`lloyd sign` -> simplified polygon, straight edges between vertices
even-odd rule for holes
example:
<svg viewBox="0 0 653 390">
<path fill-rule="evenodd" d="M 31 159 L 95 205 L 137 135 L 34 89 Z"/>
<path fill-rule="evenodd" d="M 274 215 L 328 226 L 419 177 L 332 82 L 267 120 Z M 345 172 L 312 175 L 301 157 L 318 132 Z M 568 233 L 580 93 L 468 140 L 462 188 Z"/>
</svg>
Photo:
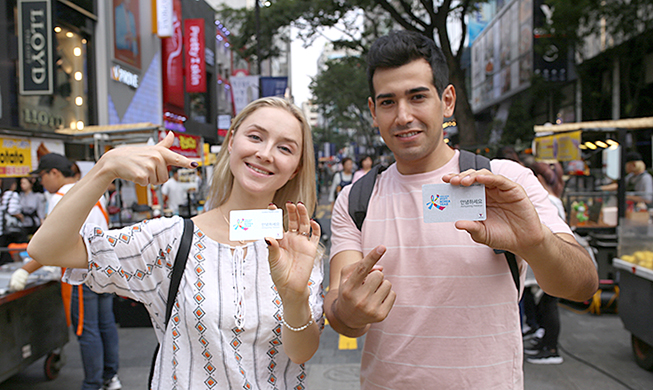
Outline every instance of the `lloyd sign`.
<svg viewBox="0 0 653 390">
<path fill-rule="evenodd" d="M 18 7 L 19 75 L 19 93 L 23 95 L 48 95 L 53 93 L 52 30 L 51 2 L 47 0 L 18 0 Z"/>
</svg>

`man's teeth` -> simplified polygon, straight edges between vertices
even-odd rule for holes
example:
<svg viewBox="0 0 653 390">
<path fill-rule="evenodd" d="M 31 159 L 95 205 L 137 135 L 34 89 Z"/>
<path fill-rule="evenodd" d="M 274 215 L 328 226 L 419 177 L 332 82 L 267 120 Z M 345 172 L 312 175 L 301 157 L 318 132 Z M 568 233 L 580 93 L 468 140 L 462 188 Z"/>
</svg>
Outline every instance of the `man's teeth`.
<svg viewBox="0 0 653 390">
<path fill-rule="evenodd" d="M 408 132 L 410 133 L 406 133 L 398 135 L 398 137 L 403 138 L 410 137 L 415 135 L 419 133 L 417 132 Z"/>
</svg>

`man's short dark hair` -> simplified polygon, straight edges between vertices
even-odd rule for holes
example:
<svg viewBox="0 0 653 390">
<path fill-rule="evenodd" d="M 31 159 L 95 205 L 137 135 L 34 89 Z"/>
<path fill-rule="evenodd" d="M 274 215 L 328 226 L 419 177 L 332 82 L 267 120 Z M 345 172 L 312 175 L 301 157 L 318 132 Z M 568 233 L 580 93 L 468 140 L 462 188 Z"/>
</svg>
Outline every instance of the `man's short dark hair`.
<svg viewBox="0 0 653 390">
<path fill-rule="evenodd" d="M 393 31 L 388 34 L 377 39 L 372 45 L 368 53 L 367 60 L 368 64 L 367 71 L 368 82 L 370 91 L 373 101 L 375 101 L 375 92 L 373 82 L 373 77 L 376 69 L 388 69 L 397 68 L 419 59 L 423 58 L 430 64 L 433 75 L 433 84 L 441 98 L 445 88 L 449 83 L 449 71 L 447 63 L 442 51 L 433 40 L 422 34 L 415 32 L 402 30 L 400 31 Z"/>
</svg>

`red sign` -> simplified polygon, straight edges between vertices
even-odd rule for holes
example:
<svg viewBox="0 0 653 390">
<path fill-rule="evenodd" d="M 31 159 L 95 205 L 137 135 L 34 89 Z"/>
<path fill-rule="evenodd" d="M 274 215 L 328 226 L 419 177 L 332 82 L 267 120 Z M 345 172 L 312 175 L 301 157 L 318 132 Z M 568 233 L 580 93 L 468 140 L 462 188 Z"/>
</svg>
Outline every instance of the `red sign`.
<svg viewBox="0 0 653 390">
<path fill-rule="evenodd" d="M 184 49 L 186 60 L 186 91 L 191 92 L 206 93 L 206 89 L 205 48 L 204 19 L 199 18 L 197 19 L 186 19 L 184 22 Z"/>
<path fill-rule="evenodd" d="M 183 60 L 182 44 L 181 11 L 181 0 L 174 0 L 173 5 L 173 33 L 172 37 L 162 39 L 162 74 L 163 98 L 164 108 L 179 114 L 184 114 Z"/>
<path fill-rule="evenodd" d="M 200 136 L 196 136 L 185 134 L 181 134 L 174 132 L 175 138 L 173 144 L 173 146 L 169 149 L 184 156 L 188 158 L 195 159 L 201 159 L 202 155 L 201 144 L 202 139 Z M 166 131 L 159 131 L 159 142 L 164 139 L 168 132 Z"/>
</svg>

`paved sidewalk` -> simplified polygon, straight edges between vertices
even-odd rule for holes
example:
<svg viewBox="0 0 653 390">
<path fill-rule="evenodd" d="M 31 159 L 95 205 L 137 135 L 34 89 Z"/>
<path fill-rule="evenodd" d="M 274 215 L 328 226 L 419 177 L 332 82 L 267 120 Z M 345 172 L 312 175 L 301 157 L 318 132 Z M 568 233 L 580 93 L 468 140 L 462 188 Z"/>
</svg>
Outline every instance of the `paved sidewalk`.
<svg viewBox="0 0 653 390">
<path fill-rule="evenodd" d="M 625 330 L 619 317 L 615 315 L 594 316 L 587 314 L 577 314 L 561 307 L 561 320 L 562 324 L 560 344 L 563 349 L 561 354 L 565 360 L 564 364 L 546 366 L 524 363 L 525 390 L 620 390 L 624 389 L 641 390 L 653 390 L 653 374 L 638 367 L 633 360 L 630 344 L 630 334 Z M 359 390 L 358 375 L 362 344 L 362 340 L 358 340 L 358 348 L 354 350 L 338 350 L 338 335 L 328 327 L 323 334 L 320 348 L 312 360 L 307 364 L 308 372 L 307 389 L 312 390 Z M 119 373 L 125 390 L 145 388 L 151 358 L 156 342 L 152 328 L 119 328 L 121 368 Z M 67 360 L 58 378 L 52 381 L 47 381 L 43 372 L 43 358 L 17 375 L 0 384 L 0 390 L 66 390 L 79 388 L 83 375 L 77 341 L 71 333 L 71 340 L 64 348 Z"/>
</svg>

